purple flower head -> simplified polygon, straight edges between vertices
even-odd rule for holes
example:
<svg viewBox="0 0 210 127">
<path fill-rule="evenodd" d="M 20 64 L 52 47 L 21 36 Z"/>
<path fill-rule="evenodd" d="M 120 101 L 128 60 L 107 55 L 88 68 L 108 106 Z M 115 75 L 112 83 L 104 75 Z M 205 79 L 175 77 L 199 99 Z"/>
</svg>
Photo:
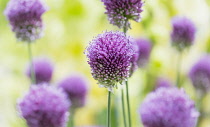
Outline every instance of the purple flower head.
<svg viewBox="0 0 210 127">
<path fill-rule="evenodd" d="M 189 74 L 190 80 L 191 78 L 192 83 L 197 90 L 198 90 L 205 93 L 206 91 L 207 93 L 210 89 L 210 56 L 208 55 L 209 56 L 205 56 L 200 59 L 191 69 Z"/>
<path fill-rule="evenodd" d="M 105 14 L 109 15 L 108 16 L 108 20 L 109 20 L 111 24 L 118 26 L 120 28 L 126 27 L 124 28 L 128 29 L 130 28 L 130 24 L 129 20 L 133 20 L 137 22 L 139 22 L 141 18 L 141 17 L 140 13 L 144 10 L 142 10 L 143 2 L 142 0 L 100 0 L 104 3 L 106 10 Z"/>
<path fill-rule="evenodd" d="M 91 72 L 93 77 L 97 80 L 100 85 L 107 88 L 110 90 L 118 84 L 116 83 L 121 83 L 126 80 L 129 76 L 129 72 L 131 63 L 131 60 L 135 52 L 134 51 L 130 38 L 125 36 L 125 34 L 121 32 L 115 32 L 111 31 L 109 32 L 105 32 L 101 34 L 98 35 L 89 45 L 86 50 L 86 54 L 88 59 L 88 62 L 91 68 Z"/>
<path fill-rule="evenodd" d="M 49 59 L 45 58 L 38 58 L 34 60 L 32 64 L 33 64 L 34 72 L 35 74 L 36 84 L 39 84 L 45 82 L 50 82 L 51 78 L 52 78 L 53 70 L 53 65 L 51 61 Z M 31 74 L 32 68 L 33 67 L 29 66 L 26 71 L 27 76 L 30 78 L 31 78 Z"/>
<path fill-rule="evenodd" d="M 8 4 L 6 9 L 5 9 L 4 13 L 9 21 L 12 28 L 12 31 L 15 32 L 16 36 L 16 37 L 19 41 L 30 42 L 34 41 L 42 36 L 43 26 L 42 20 L 41 17 L 43 13 L 47 11 L 47 8 L 45 4 L 42 0 L 10 0 Z"/>
<path fill-rule="evenodd" d="M 164 87 L 168 88 L 166 87 L 172 87 L 173 86 L 171 82 L 168 80 L 164 78 L 158 78 L 156 84 L 156 89 Z"/>
<path fill-rule="evenodd" d="M 58 85 L 59 87 L 63 88 L 63 90 L 67 93 L 68 97 L 71 101 L 72 105 L 71 107 L 73 108 L 77 108 L 82 107 L 85 105 L 85 102 L 88 90 L 88 83 L 86 79 L 86 78 L 81 75 L 75 74 L 77 75 L 73 75 L 68 77 L 61 81 Z"/>
<path fill-rule="evenodd" d="M 138 54 L 138 56 L 137 63 L 139 67 L 145 67 L 147 64 L 148 63 L 151 51 L 151 42 L 149 40 L 145 39 L 136 39 L 136 42 L 139 50 L 138 51 L 139 56 Z"/>
<path fill-rule="evenodd" d="M 131 64 L 130 73 L 130 78 L 134 72 L 138 69 L 138 63 L 137 63 L 139 56 L 139 48 L 136 42 L 137 41 L 132 41 L 132 45 L 135 53 L 134 54 L 131 60 Z"/>
<path fill-rule="evenodd" d="M 186 47 L 188 47 L 192 45 L 195 38 L 195 34 L 196 30 L 194 23 L 189 19 L 185 17 L 176 17 L 172 19 L 172 31 L 171 35 L 172 45 L 176 47 L 177 49 L 181 51 L 182 50 Z"/>
<path fill-rule="evenodd" d="M 31 87 L 31 88 L 25 96 L 20 100 L 18 104 L 18 108 L 22 117 L 26 120 L 28 127 L 65 127 L 66 123 L 68 119 L 69 112 L 68 112 L 70 105 L 65 93 L 60 89 L 55 88 L 51 86 L 43 85 L 35 85 Z"/>
<path fill-rule="evenodd" d="M 146 99 L 143 102 L 139 110 L 142 122 L 145 127 L 195 127 L 199 113 L 195 108 L 194 103 L 187 95 L 184 91 L 185 90 L 180 90 L 176 88 L 166 88 L 162 87 L 151 93 L 147 95 Z"/>
</svg>

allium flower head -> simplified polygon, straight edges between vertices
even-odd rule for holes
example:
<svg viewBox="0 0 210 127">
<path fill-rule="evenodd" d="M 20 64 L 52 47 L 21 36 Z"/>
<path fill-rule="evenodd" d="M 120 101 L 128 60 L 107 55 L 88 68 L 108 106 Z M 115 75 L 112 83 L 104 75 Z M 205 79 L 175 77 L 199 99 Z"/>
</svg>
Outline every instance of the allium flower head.
<svg viewBox="0 0 210 127">
<path fill-rule="evenodd" d="M 205 56 L 200 59 L 191 69 L 189 74 L 190 80 L 191 78 L 192 83 L 197 90 L 199 90 L 204 93 L 209 91 L 210 89 L 210 56 L 208 55 L 209 56 Z"/>
<path fill-rule="evenodd" d="M 156 89 L 158 88 L 167 87 L 165 88 L 169 87 L 172 87 L 172 83 L 168 80 L 164 78 L 160 77 L 162 78 L 158 78 L 156 84 Z"/>
<path fill-rule="evenodd" d="M 61 81 L 58 85 L 59 87 L 63 88 L 63 90 L 67 93 L 68 97 L 71 101 L 72 105 L 71 107 L 73 108 L 77 108 L 82 107 L 85 105 L 85 102 L 88 90 L 88 83 L 86 79 L 86 78 L 81 75 L 77 74 L 73 75 L 72 75 L 68 77 Z"/>
<path fill-rule="evenodd" d="M 139 67 L 145 67 L 149 60 L 150 55 L 151 51 L 151 42 L 147 39 L 136 39 L 136 41 L 138 48 L 138 54 L 139 54 L 138 56 L 137 63 Z"/>
<path fill-rule="evenodd" d="M 162 87 L 164 88 L 160 88 L 153 92 L 149 94 L 143 102 L 141 106 L 139 112 L 140 110 L 141 119 L 145 127 L 195 127 L 199 113 L 195 108 L 194 103 L 186 94 L 183 90 L 180 90 L 176 88 L 166 88 Z"/>
<path fill-rule="evenodd" d="M 16 37 L 19 41 L 30 42 L 34 41 L 42 36 L 43 25 L 41 17 L 44 12 L 46 12 L 47 8 L 45 4 L 44 4 L 42 0 L 10 0 L 8 4 L 6 9 L 5 9 L 4 13 L 9 21 L 12 28 L 12 31 L 15 32 L 16 36 Z"/>
<path fill-rule="evenodd" d="M 18 104 L 18 108 L 22 117 L 26 120 L 28 127 L 65 127 L 66 123 L 68 119 L 69 112 L 68 112 L 70 104 L 64 92 L 60 89 L 55 88 L 51 86 L 43 85 L 34 86 L 36 85 L 32 86 L 28 93 L 20 100 Z"/>
<path fill-rule="evenodd" d="M 88 59 L 88 62 L 91 68 L 91 72 L 93 76 L 98 82 L 98 84 L 102 85 L 102 86 L 107 88 L 110 90 L 118 84 L 116 83 L 121 83 L 126 80 L 129 76 L 129 71 L 131 63 L 131 60 L 135 52 L 134 51 L 130 38 L 125 36 L 124 33 L 120 32 L 115 32 L 109 31 L 111 32 L 105 32 L 97 36 L 89 45 L 86 50 L 86 54 Z"/>
<path fill-rule="evenodd" d="M 132 44 L 134 52 L 135 52 L 131 60 L 130 76 L 131 77 L 134 72 L 138 69 L 138 63 L 137 63 L 139 56 L 139 48 L 136 42 L 137 41 L 132 41 Z"/>
<path fill-rule="evenodd" d="M 50 82 L 51 78 L 52 78 L 53 70 L 53 65 L 51 61 L 49 59 L 45 58 L 38 58 L 34 60 L 32 64 L 33 64 L 34 73 L 35 73 L 36 84 L 39 84 L 45 82 Z M 29 66 L 28 67 L 26 71 L 27 76 L 31 78 L 31 73 L 32 69 L 31 65 Z"/>
<path fill-rule="evenodd" d="M 192 45 L 195 38 L 195 34 L 196 30 L 194 23 L 189 19 L 185 17 L 176 17 L 172 19 L 172 31 L 171 35 L 172 45 L 176 47 L 179 50 L 183 50 L 183 49 Z"/>
<path fill-rule="evenodd" d="M 130 24 L 129 20 L 133 20 L 137 22 L 139 22 L 141 18 L 141 17 L 140 13 L 144 10 L 142 10 L 143 2 L 142 0 L 100 0 L 104 3 L 106 10 L 106 12 L 105 12 L 108 16 L 108 18 L 111 24 L 118 26 L 120 28 L 126 27 L 126 29 L 130 28 Z"/>
</svg>

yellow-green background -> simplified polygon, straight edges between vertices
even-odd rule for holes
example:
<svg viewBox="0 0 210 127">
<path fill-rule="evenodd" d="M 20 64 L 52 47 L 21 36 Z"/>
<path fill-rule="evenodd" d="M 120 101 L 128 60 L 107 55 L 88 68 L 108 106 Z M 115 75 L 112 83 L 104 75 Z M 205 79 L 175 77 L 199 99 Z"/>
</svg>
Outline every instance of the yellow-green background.
<svg viewBox="0 0 210 127">
<path fill-rule="evenodd" d="M 89 93 L 86 106 L 78 110 L 76 117 L 76 125 L 102 125 L 106 123 L 107 90 L 103 88 L 99 88 L 95 80 L 91 77 L 90 70 L 84 52 L 85 48 L 94 36 L 106 30 L 119 30 L 116 26 L 110 25 L 104 12 L 104 7 L 100 0 L 45 0 L 50 9 L 44 14 L 43 19 L 45 26 L 44 37 L 32 44 L 34 57 L 45 55 L 54 61 L 55 70 L 53 76 L 52 84 L 54 85 L 63 78 L 74 72 L 79 72 L 84 74 L 89 80 Z M 145 95 L 144 89 L 153 84 L 156 77 L 163 76 L 174 82 L 176 78 L 176 68 L 178 53 L 170 45 L 171 18 L 177 15 L 186 16 L 192 19 L 195 23 L 197 30 L 195 44 L 188 50 L 184 52 L 181 73 L 183 86 L 192 99 L 195 99 L 195 92 L 188 78 L 186 77 L 192 64 L 204 54 L 210 50 L 210 0 L 146 0 L 143 9 L 141 23 L 131 22 L 132 29 L 127 33 L 131 36 L 136 37 L 149 37 L 153 42 L 153 49 L 151 55 L 150 63 L 147 69 L 139 69 L 129 81 L 131 97 L 132 119 L 134 127 L 142 127 L 137 110 Z M 25 69 L 28 63 L 27 45 L 25 43 L 17 42 L 3 13 L 8 0 L 0 0 L 0 127 L 26 127 L 25 121 L 20 118 L 16 109 L 16 103 L 18 98 L 22 97 L 24 93 L 28 90 L 30 83 L 29 79 L 25 75 Z M 113 100 L 117 103 L 119 107 L 117 111 L 121 110 L 119 95 L 119 89 L 114 92 Z M 207 96 L 204 101 L 204 110 L 210 112 L 210 96 Z M 210 127 L 210 118 L 207 118 L 202 121 L 202 127 Z M 117 116 L 121 120 L 121 111 Z M 121 121 L 117 125 L 122 126 Z"/>
</svg>

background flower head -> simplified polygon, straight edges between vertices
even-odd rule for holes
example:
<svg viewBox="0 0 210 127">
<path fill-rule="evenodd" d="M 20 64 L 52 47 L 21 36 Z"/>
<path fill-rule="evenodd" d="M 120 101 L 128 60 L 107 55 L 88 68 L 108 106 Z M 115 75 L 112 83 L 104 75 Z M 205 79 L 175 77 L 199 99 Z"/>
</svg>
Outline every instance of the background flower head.
<svg viewBox="0 0 210 127">
<path fill-rule="evenodd" d="M 52 63 L 48 58 L 44 58 L 45 57 L 41 58 L 38 58 L 33 60 L 33 63 L 32 61 L 33 66 L 30 65 L 30 67 L 29 65 L 26 71 L 27 76 L 30 78 L 32 78 L 31 74 L 32 68 L 33 67 L 35 75 L 36 83 L 37 84 L 39 84 L 45 82 L 50 82 L 50 81 L 52 77 L 54 68 Z"/>
<path fill-rule="evenodd" d="M 19 41 L 30 42 L 34 41 L 42 36 L 43 26 L 42 20 L 41 17 L 43 13 L 47 11 L 47 8 L 45 4 L 42 0 L 10 0 L 4 12 L 4 13 L 9 21 L 12 28 L 12 31 L 15 32 L 16 36 L 16 37 Z"/>
<path fill-rule="evenodd" d="M 111 24 L 118 26 L 120 28 L 121 28 L 125 27 L 126 29 L 130 28 L 130 24 L 129 20 L 133 20 L 137 22 L 139 22 L 141 18 L 141 17 L 140 13 L 144 10 L 142 10 L 143 2 L 142 0 L 102 0 L 103 4 L 104 3 L 106 10 L 106 12 L 105 12 L 108 16 L 108 20 L 109 20 Z"/>
<path fill-rule="evenodd" d="M 210 89 L 210 56 L 208 55 L 207 55 L 203 57 L 194 64 L 190 71 L 189 76 L 191 80 L 194 87 L 198 90 L 203 93 L 203 92 L 205 93 L 209 91 Z"/>
<path fill-rule="evenodd" d="M 189 19 L 185 17 L 174 17 L 172 20 L 172 28 L 171 37 L 172 45 L 176 47 L 179 50 L 183 50 L 183 49 L 192 45 L 194 41 L 195 37 L 196 29 L 194 23 Z"/>
<path fill-rule="evenodd" d="M 35 85 L 31 87 L 31 88 L 25 96 L 20 100 L 18 104 L 18 108 L 22 117 L 26 120 L 28 127 L 65 127 L 66 123 L 68 119 L 69 112 L 68 112 L 70 104 L 64 92 L 60 89 L 55 88 L 51 86 L 43 85 Z"/>
<path fill-rule="evenodd" d="M 180 90 L 176 88 L 166 88 L 162 87 L 151 93 L 147 95 L 147 96 L 143 102 L 139 110 L 142 122 L 145 127 L 193 127 L 196 125 L 197 119 L 199 115 L 198 111 L 195 108 L 194 103 L 186 94 L 183 90 Z"/>
<path fill-rule="evenodd" d="M 79 74 L 75 74 L 70 76 L 69 76 L 62 80 L 62 81 L 57 85 L 61 88 L 67 93 L 68 97 L 71 101 L 72 105 L 71 107 L 73 108 L 77 108 L 82 107 L 85 105 L 86 98 L 88 90 L 88 83 L 85 77 Z"/>
<path fill-rule="evenodd" d="M 109 32 L 105 32 L 101 34 L 100 34 L 95 38 L 92 41 L 89 45 L 86 50 L 86 54 L 88 59 L 88 62 L 91 68 L 91 72 L 93 77 L 97 80 L 99 84 L 107 88 L 112 89 L 117 83 L 121 83 L 126 80 L 129 76 L 129 72 L 131 64 L 131 60 L 135 52 L 134 51 L 130 38 L 125 36 L 125 34 L 121 32 L 115 32 L 111 31 Z"/>
<path fill-rule="evenodd" d="M 137 63 L 139 67 L 144 67 L 148 64 L 151 51 L 152 46 L 150 41 L 147 39 L 139 38 L 141 39 L 136 39 L 136 43 L 138 47 L 138 56 Z"/>
</svg>

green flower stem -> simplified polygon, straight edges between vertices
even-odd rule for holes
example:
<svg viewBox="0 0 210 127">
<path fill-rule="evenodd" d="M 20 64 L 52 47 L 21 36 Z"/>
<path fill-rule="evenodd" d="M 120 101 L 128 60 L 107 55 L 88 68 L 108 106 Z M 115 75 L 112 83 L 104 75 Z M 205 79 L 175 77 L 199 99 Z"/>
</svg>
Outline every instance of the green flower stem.
<svg viewBox="0 0 210 127">
<path fill-rule="evenodd" d="M 68 123 L 68 127 L 74 127 L 74 121 L 75 109 L 73 108 L 71 109 L 70 110 L 70 114 Z"/>
<path fill-rule="evenodd" d="M 128 116 L 128 120 L 129 122 L 128 123 L 129 127 L 131 127 L 132 126 L 131 121 L 131 114 L 130 107 L 129 94 L 128 81 L 126 81 L 126 92 L 127 104 Z"/>
<path fill-rule="evenodd" d="M 128 118 L 128 127 L 131 127 L 132 123 L 131 125 L 131 115 L 130 108 L 129 95 L 128 82 L 127 80 L 126 83 L 126 98 L 127 104 Z M 126 37 L 127 30 L 126 25 L 124 28 L 123 26 L 123 31 L 125 34 Z M 126 22 L 128 22 L 127 20 Z M 125 22 L 125 24 L 126 24 L 126 23 Z"/>
<path fill-rule="evenodd" d="M 127 127 L 126 119 L 125 112 L 124 97 L 124 90 L 122 88 L 121 92 L 121 96 L 122 108 L 123 115 L 124 127 Z"/>
<path fill-rule="evenodd" d="M 180 73 L 182 61 L 182 53 L 181 51 L 178 57 L 177 64 L 177 75 L 176 84 L 179 89 L 181 86 L 180 80 L 181 76 L 180 78 Z"/>
<path fill-rule="evenodd" d="M 111 127 L 110 123 L 111 121 L 111 93 L 112 92 L 108 91 L 108 110 L 107 114 L 108 112 L 107 119 L 107 127 Z"/>
<path fill-rule="evenodd" d="M 30 71 L 31 82 L 32 84 L 36 83 L 36 79 L 35 74 L 33 63 L 33 59 L 32 48 L 31 50 L 32 46 L 31 48 L 31 42 L 26 43 L 28 44 L 28 52 L 30 64 L 30 68 L 31 66 Z"/>
</svg>

